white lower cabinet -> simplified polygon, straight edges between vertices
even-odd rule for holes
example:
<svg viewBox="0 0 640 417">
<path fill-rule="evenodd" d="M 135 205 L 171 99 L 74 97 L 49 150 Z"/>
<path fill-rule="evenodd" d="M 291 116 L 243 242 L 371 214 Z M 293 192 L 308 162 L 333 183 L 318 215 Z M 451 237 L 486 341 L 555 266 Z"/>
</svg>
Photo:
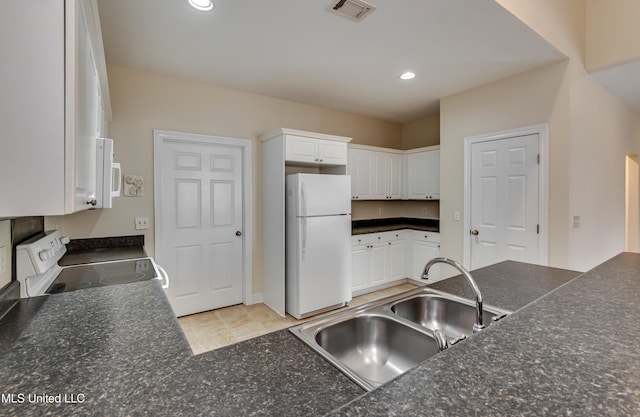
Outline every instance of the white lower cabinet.
<svg viewBox="0 0 640 417">
<path fill-rule="evenodd" d="M 412 231 L 412 247 L 413 251 L 412 255 L 412 278 L 416 280 L 422 280 L 422 273 L 427 262 L 432 259 L 440 256 L 440 238 L 439 233 L 429 232 Z M 422 282 L 431 283 L 441 279 L 440 270 L 440 264 L 436 264 L 429 270 L 429 279 Z"/>
<path fill-rule="evenodd" d="M 400 231 L 366 234 L 352 236 L 352 289 L 354 293 L 362 293 L 371 288 L 387 285 L 392 282 L 406 278 L 405 273 L 405 231 Z"/>
</svg>

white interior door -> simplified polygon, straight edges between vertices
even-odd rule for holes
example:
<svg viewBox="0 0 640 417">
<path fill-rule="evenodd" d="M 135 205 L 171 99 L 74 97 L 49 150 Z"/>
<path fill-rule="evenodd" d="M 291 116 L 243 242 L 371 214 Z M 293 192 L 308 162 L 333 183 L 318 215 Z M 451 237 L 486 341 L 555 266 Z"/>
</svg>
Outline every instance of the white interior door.
<svg viewBox="0 0 640 417">
<path fill-rule="evenodd" d="M 176 315 L 181 316 L 231 305 L 242 303 L 243 279 L 243 179 L 242 152 L 239 147 L 178 140 L 165 141 L 155 143 L 162 148 L 156 152 L 156 164 L 161 164 L 161 169 L 156 169 L 156 205 L 156 221 L 162 229 L 162 240 L 156 243 L 156 257 L 167 270 L 171 278 L 168 297 Z"/>
<path fill-rule="evenodd" d="M 538 162 L 539 146 L 539 134 L 530 134 L 516 137 L 479 142 L 471 144 L 470 215 L 471 236 L 470 243 L 470 268 L 475 269 L 505 260 L 514 260 L 532 263 L 539 263 L 539 167 Z"/>
</svg>

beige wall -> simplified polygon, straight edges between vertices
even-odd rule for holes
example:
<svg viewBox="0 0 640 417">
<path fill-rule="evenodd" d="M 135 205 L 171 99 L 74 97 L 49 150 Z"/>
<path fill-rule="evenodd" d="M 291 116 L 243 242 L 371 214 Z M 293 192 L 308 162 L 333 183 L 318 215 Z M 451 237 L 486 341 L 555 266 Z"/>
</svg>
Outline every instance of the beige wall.
<svg viewBox="0 0 640 417">
<path fill-rule="evenodd" d="M 440 114 L 430 115 L 415 121 L 402 124 L 401 149 L 405 150 L 428 146 L 437 145 L 440 143 Z"/>
<path fill-rule="evenodd" d="M 553 179 L 549 197 L 550 207 L 550 229 L 554 231 L 550 244 L 550 265 L 565 266 L 568 255 L 568 202 L 565 197 L 569 192 L 568 145 L 564 138 L 568 138 L 569 126 L 568 114 L 569 108 L 568 98 L 569 90 L 566 73 L 567 63 L 560 63 L 537 70 L 528 72 L 453 96 L 441 100 L 441 198 L 440 207 L 441 255 L 463 260 L 463 221 L 453 221 L 453 211 L 464 212 L 464 137 L 544 123 L 549 123 L 550 175 Z"/>
<path fill-rule="evenodd" d="M 586 66 L 589 71 L 597 70 L 602 68 L 640 58 L 640 26 L 639 22 L 640 12 L 640 0 L 586 0 Z"/>
<path fill-rule="evenodd" d="M 284 127 L 352 137 L 354 143 L 386 147 L 398 147 L 401 141 L 401 128 L 398 124 L 347 113 L 261 96 L 171 77 L 109 65 L 108 72 L 113 114 L 110 135 L 114 140 L 116 160 L 121 163 L 123 174 L 142 175 L 145 181 L 144 197 L 122 197 L 115 199 L 113 209 L 82 212 L 67 216 L 46 218 L 46 229 L 59 228 L 72 238 L 112 236 L 140 234 L 134 227 L 134 217 L 148 216 L 153 226 L 153 129 L 169 130 L 218 136 L 254 139 L 254 238 L 253 293 L 262 292 L 261 267 L 262 263 L 261 246 L 262 228 L 260 211 L 262 195 L 259 182 L 261 150 L 258 135 L 279 127 Z M 144 232 L 147 251 L 154 256 L 154 233 L 152 228 Z"/>
<path fill-rule="evenodd" d="M 624 160 L 627 153 L 634 153 L 638 147 L 637 131 L 640 121 L 636 114 L 588 76 L 583 64 L 585 8 L 584 1 L 528 0 L 500 0 L 499 2 L 569 57 L 566 61 L 522 74 L 446 98 L 441 101 L 441 244 L 443 255 L 462 260 L 464 231 L 461 222 L 451 221 L 452 210 L 463 210 L 463 141 L 465 137 L 542 123 L 549 124 L 549 265 L 586 270 L 625 249 L 624 216 Z M 571 228 L 574 215 L 581 216 L 581 228 Z"/>
</svg>

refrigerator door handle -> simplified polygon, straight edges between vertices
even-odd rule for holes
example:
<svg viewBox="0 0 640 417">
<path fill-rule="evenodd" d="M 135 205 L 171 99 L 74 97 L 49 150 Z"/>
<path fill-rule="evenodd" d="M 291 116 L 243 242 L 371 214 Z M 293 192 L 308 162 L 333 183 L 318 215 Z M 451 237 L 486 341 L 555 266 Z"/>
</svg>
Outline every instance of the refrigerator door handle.
<svg viewBox="0 0 640 417">
<path fill-rule="evenodd" d="M 306 190 L 305 183 L 301 181 L 301 194 L 302 214 L 303 218 L 302 227 L 302 242 L 301 253 L 302 259 L 304 262 L 305 257 L 307 241 L 307 209 Z"/>
</svg>

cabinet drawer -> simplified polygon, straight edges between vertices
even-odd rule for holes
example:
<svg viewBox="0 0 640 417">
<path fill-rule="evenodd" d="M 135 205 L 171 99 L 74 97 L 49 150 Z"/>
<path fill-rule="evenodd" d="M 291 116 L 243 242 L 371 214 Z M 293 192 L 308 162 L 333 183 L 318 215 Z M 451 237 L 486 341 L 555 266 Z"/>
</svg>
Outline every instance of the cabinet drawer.
<svg viewBox="0 0 640 417">
<path fill-rule="evenodd" d="M 391 231 L 375 233 L 369 233 L 365 234 L 353 235 L 351 239 L 352 246 L 367 245 L 384 242 L 389 242 L 398 240 L 402 240 L 405 238 L 407 231 L 405 230 L 398 230 L 394 231 Z"/>
<path fill-rule="evenodd" d="M 414 229 L 413 234 L 413 240 L 418 241 L 427 242 L 440 243 L 440 235 L 438 232 L 416 231 Z"/>
<path fill-rule="evenodd" d="M 369 245 L 383 241 L 383 235 L 380 233 L 371 233 L 369 234 L 353 235 L 351 240 L 352 246 L 365 245 Z"/>
</svg>

